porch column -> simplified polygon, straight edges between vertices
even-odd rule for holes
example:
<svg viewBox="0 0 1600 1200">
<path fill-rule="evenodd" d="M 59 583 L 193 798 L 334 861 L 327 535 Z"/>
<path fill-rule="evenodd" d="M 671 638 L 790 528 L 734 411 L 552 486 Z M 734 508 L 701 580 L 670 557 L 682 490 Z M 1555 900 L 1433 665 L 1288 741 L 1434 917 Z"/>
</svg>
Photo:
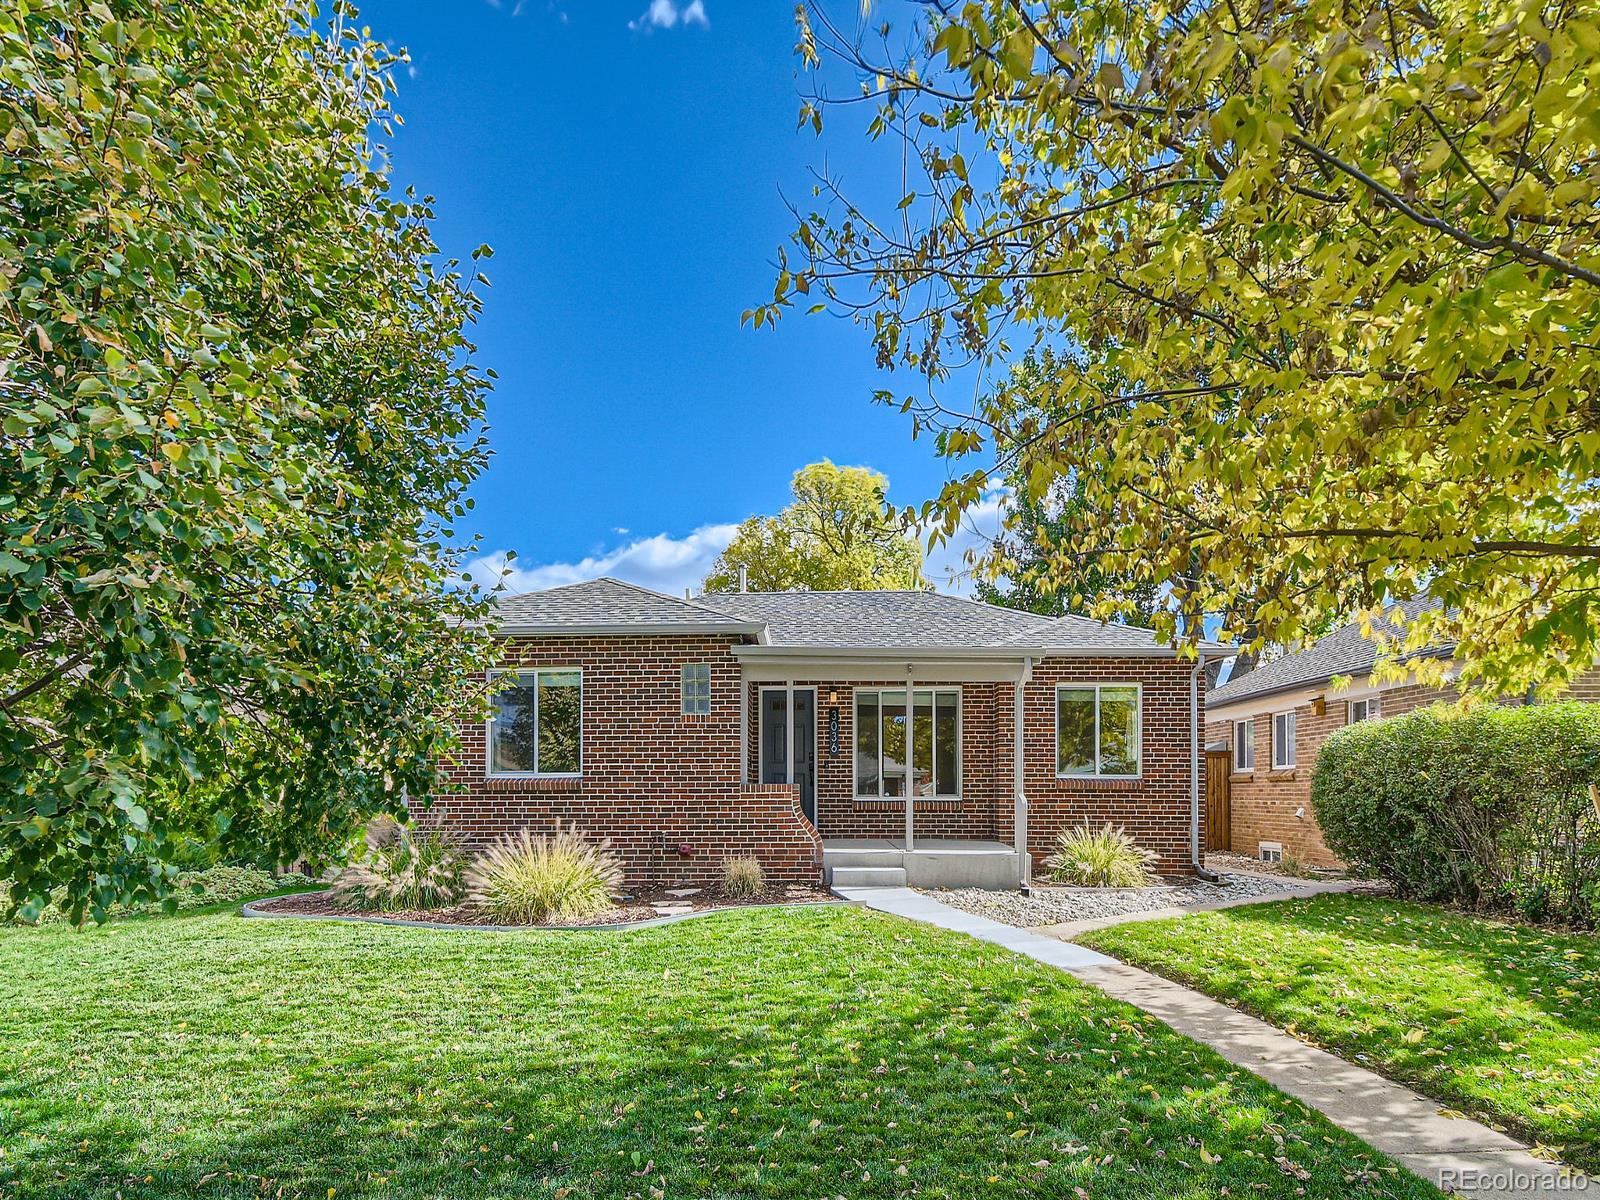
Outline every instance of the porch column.
<svg viewBox="0 0 1600 1200">
<path fill-rule="evenodd" d="M 1025 656 L 1021 674 L 1014 688 L 1014 736 L 1013 759 L 1014 825 L 1013 833 L 1014 847 L 1018 857 L 1019 884 L 1026 885 L 1031 879 L 1031 858 L 1028 852 L 1028 804 L 1025 794 L 1025 686 L 1031 679 L 1033 659 Z"/>
<path fill-rule="evenodd" d="M 914 765 L 914 687 L 912 664 L 908 663 L 906 670 L 906 693 L 905 697 L 906 729 L 905 849 L 908 853 L 914 849 L 914 796 L 915 788 Z"/>
<path fill-rule="evenodd" d="M 794 782 L 795 745 L 794 740 L 794 681 L 790 678 L 786 683 L 786 734 L 785 749 L 786 771 L 785 783 L 792 786 Z"/>
</svg>

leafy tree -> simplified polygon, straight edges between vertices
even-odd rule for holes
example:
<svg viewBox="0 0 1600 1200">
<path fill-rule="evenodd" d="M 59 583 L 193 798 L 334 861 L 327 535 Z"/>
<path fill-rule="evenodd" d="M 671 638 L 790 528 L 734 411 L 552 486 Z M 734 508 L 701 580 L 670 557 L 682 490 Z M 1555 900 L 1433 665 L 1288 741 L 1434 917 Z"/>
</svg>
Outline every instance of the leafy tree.
<svg viewBox="0 0 1600 1200">
<path fill-rule="evenodd" d="M 730 545 L 718 557 L 702 585 L 706 592 L 737 591 L 740 567 L 746 568 L 749 588 L 756 591 L 917 589 L 925 587 L 922 547 L 884 499 L 887 477 L 863 467 L 839 467 L 826 460 L 803 467 L 792 479 L 793 501 L 775 516 L 755 516 L 742 523 Z"/>
<path fill-rule="evenodd" d="M 1095 615 L 1097 597 L 1115 597 L 1118 617 L 1132 625 L 1152 627 L 1162 592 L 1155 583 L 1122 565 L 1115 552 L 1073 551 L 1082 542 L 1091 500 L 1081 472 L 1074 470 L 1056 478 L 1042 495 L 1036 492 L 1021 469 L 1015 467 L 1004 481 L 1010 500 L 1003 510 L 1003 532 L 993 548 L 989 572 L 978 572 L 973 592 L 981 601 L 1050 616 L 1070 614 Z M 1036 406 L 1050 406 L 1050 392 L 1066 358 L 1048 350 L 1028 357 L 1015 371 L 1018 394 L 1030 396 Z M 1116 421 L 1118 413 L 1105 412 L 1101 420 Z"/>
<path fill-rule="evenodd" d="M 882 364 L 925 375 L 928 394 L 897 397 L 952 461 L 955 477 L 924 510 L 946 533 L 997 478 L 1020 478 L 1031 501 L 1068 476 L 1082 480 L 1086 519 L 1069 537 L 1069 551 L 1115 548 L 1142 580 L 1171 584 L 1176 612 L 1157 614 L 1163 632 L 1199 638 L 1204 614 L 1229 614 L 1227 632 L 1248 642 L 1294 643 L 1337 616 L 1429 592 L 1438 602 L 1398 635 L 1397 651 L 1448 638 L 1459 642 L 1465 674 L 1508 689 L 1554 683 L 1593 662 L 1600 647 L 1600 328 L 1600 105 L 1600 22 L 1591 6 L 1488 0 L 1187 0 L 1174 6 L 1107 0 L 978 0 L 924 7 L 908 36 L 857 33 L 816 4 L 800 9 L 800 52 L 809 67 L 827 57 L 858 77 L 850 99 L 876 105 L 869 129 L 913 175 L 895 212 L 859 208 L 825 177 L 817 211 L 803 216 L 771 301 L 749 314 L 762 325 L 796 302 L 845 310 L 869 327 Z M 964 413 L 944 404 L 941 387 L 960 367 L 995 368 L 1029 347 L 1066 344 L 1082 354 L 1046 409 L 1005 381 Z M 831 96 L 821 76 L 801 115 L 819 129 Z"/>
<path fill-rule="evenodd" d="M 485 377 L 471 366 L 464 331 L 480 304 L 454 263 L 437 267 L 429 201 L 390 195 L 379 134 L 390 132 L 393 54 L 361 32 L 346 4 L 321 28 L 308 5 L 267 0 L 158 4 L 33 0 L 0 11 L 0 446 L 0 871 L 14 903 L 35 912 L 58 886 L 74 916 L 160 897 L 180 843 L 203 837 L 221 854 L 283 861 L 337 847 L 373 809 L 401 811 L 405 792 L 427 796 L 479 650 L 475 599 L 443 586 L 460 568 L 448 546 L 486 452 L 480 434 Z"/>
</svg>

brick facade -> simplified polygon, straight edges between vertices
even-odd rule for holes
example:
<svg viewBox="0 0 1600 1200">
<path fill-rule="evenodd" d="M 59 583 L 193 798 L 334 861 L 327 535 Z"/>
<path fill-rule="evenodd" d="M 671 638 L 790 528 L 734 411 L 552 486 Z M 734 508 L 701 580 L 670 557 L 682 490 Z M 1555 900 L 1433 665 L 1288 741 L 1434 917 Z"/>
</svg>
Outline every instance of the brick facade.
<svg viewBox="0 0 1600 1200">
<path fill-rule="evenodd" d="M 1261 841 L 1279 843 L 1285 854 L 1313 866 L 1340 866 L 1337 856 L 1327 847 L 1315 818 L 1310 799 L 1312 771 L 1318 751 L 1332 733 L 1347 724 L 1348 705 L 1343 693 L 1324 693 L 1322 715 L 1311 700 L 1292 707 L 1296 715 L 1296 767 L 1283 771 L 1272 770 L 1271 715 L 1290 711 L 1285 703 L 1264 695 L 1254 715 L 1255 768 L 1250 772 L 1234 772 L 1230 775 L 1231 833 L 1233 852 L 1254 857 Z M 1460 694 L 1449 688 L 1405 684 L 1380 691 L 1381 716 L 1397 717 L 1429 705 L 1457 700 Z M 1600 700 L 1600 667 L 1578 676 L 1570 691 L 1572 699 Z M 1208 744 L 1226 743 L 1232 755 L 1234 720 L 1213 720 L 1206 724 L 1205 738 Z"/>
<path fill-rule="evenodd" d="M 791 787 L 746 785 L 739 779 L 739 667 L 730 637 L 632 637 L 505 638 L 500 667 L 576 667 L 582 670 L 582 773 L 577 779 L 487 778 L 486 726 L 476 721 L 461 724 L 461 754 L 444 768 L 449 787 L 418 813 L 419 825 L 446 824 L 469 848 L 480 849 L 501 834 L 525 828 L 545 833 L 559 824 L 610 840 L 623 859 L 630 883 L 708 882 L 718 878 L 725 857 L 756 855 L 774 879 L 813 882 L 821 878 L 821 843 Z M 711 664 L 712 711 L 708 717 L 681 714 L 681 668 L 690 662 Z"/>
<path fill-rule="evenodd" d="M 713 881 L 727 856 L 754 854 L 777 880 L 814 881 L 820 876 L 821 838 L 901 837 L 904 832 L 903 800 L 854 797 L 854 693 L 857 688 L 900 688 L 905 681 L 796 680 L 797 685 L 817 688 L 817 826 L 805 819 L 795 787 L 759 784 L 759 684 L 748 684 L 747 779 L 739 776 L 739 664 L 732 651 L 738 639 L 723 636 L 545 637 L 504 639 L 500 666 L 582 669 L 582 771 L 578 778 L 489 778 L 484 724 L 463 723 L 460 754 L 444 769 L 448 786 L 416 815 L 420 826 L 442 822 L 473 850 L 522 827 L 547 832 L 558 823 L 613 842 L 634 884 Z M 1080 825 L 1123 827 L 1157 855 L 1162 872 L 1185 873 L 1189 860 L 1189 664 L 1158 658 L 1059 658 L 1040 661 L 1026 690 L 1025 790 L 1030 802 L 1030 852 L 1040 865 L 1061 831 Z M 961 688 L 961 797 L 914 799 L 915 832 L 919 837 L 1013 841 L 1013 683 L 951 683 L 918 678 L 916 686 Z M 1059 779 L 1056 775 L 1055 703 L 1058 684 L 1137 683 L 1141 685 L 1142 773 L 1138 780 Z M 680 670 L 688 663 L 712 665 L 710 716 L 681 715 Z M 836 695 L 840 721 L 839 753 L 828 755 L 829 696 Z"/>
</svg>

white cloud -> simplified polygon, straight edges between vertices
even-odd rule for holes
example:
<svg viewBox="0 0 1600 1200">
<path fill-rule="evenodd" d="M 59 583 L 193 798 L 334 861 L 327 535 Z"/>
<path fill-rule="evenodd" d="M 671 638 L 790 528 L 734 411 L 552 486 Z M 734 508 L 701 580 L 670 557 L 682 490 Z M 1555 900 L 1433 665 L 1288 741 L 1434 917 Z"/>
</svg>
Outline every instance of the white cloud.
<svg viewBox="0 0 1600 1200">
<path fill-rule="evenodd" d="M 961 524 L 951 536 L 928 554 L 924 568 L 925 577 L 940 591 L 961 595 L 971 595 L 974 585 L 971 566 L 966 562 L 966 553 L 971 550 L 981 557 L 988 552 L 1001 530 L 1006 492 L 997 489 L 984 494 L 979 501 L 968 509 Z"/>
<path fill-rule="evenodd" d="M 647 32 L 656 29 L 671 29 L 681 22 L 684 26 L 697 25 L 708 29 L 709 20 L 702 0 L 692 0 L 681 8 L 676 0 L 651 0 L 649 7 L 642 15 L 628 24 L 630 30 Z"/>
<path fill-rule="evenodd" d="M 643 538 L 574 562 L 554 562 L 522 566 L 514 559 L 507 570 L 506 551 L 499 551 L 470 562 L 468 572 L 477 583 L 493 587 L 505 572 L 506 587 L 513 592 L 533 591 L 611 575 L 671 595 L 681 596 L 685 587 L 697 589 L 717 555 L 729 544 L 738 528 L 735 524 L 705 525 L 680 538 L 664 534 Z"/>
</svg>

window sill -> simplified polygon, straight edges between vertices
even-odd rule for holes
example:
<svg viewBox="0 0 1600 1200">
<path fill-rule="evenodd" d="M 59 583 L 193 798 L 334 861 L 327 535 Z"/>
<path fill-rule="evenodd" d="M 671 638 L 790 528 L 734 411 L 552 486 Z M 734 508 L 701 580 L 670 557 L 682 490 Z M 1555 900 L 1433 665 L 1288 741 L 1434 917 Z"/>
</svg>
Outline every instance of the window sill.
<svg viewBox="0 0 1600 1200">
<path fill-rule="evenodd" d="M 858 811 L 904 811 L 905 799 L 901 797 L 853 797 L 853 808 Z M 961 797 L 913 797 L 913 812 L 932 811 L 958 811 L 962 805 Z"/>
<path fill-rule="evenodd" d="M 1267 778 L 1271 780 L 1292 780 L 1296 778 L 1296 768 L 1292 767 L 1285 767 L 1283 768 L 1275 768 L 1268 772 Z"/>
<path fill-rule="evenodd" d="M 1230 782 L 1239 782 L 1252 780 L 1256 777 L 1256 773 L 1254 769 L 1247 770 L 1238 770 L 1231 772 L 1229 778 Z"/>
<path fill-rule="evenodd" d="M 1060 790 L 1080 792 L 1131 792 L 1142 791 L 1146 785 L 1142 777 L 1058 776 L 1054 777 L 1056 786 Z"/>
<path fill-rule="evenodd" d="M 524 775 L 492 775 L 486 777 L 485 784 L 487 790 L 499 793 L 576 793 L 582 791 L 582 777 L 578 775 L 548 776 Z"/>
</svg>

